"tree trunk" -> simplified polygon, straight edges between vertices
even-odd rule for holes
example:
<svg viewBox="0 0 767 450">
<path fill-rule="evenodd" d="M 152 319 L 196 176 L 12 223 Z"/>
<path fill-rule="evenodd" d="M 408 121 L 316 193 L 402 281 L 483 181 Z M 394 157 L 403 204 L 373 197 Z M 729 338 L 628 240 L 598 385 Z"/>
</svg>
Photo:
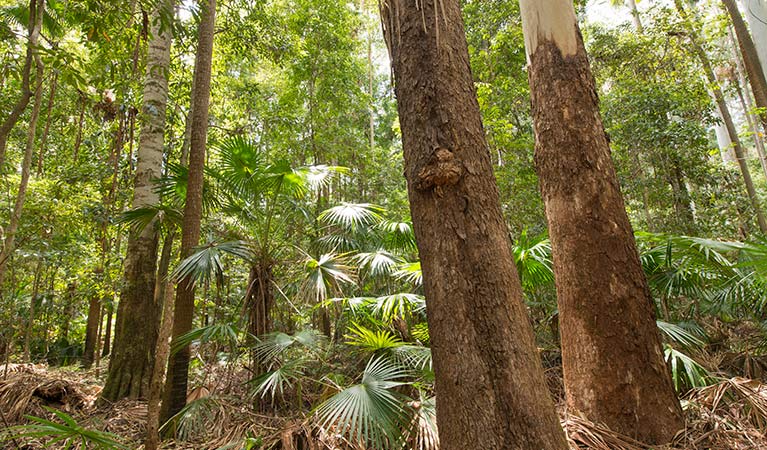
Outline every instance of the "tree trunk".
<svg viewBox="0 0 767 450">
<path fill-rule="evenodd" d="M 471 72 L 459 0 L 383 1 L 381 5 L 382 25 L 391 57 L 402 130 L 405 167 L 412 217 L 422 264 L 436 380 L 438 425 L 442 450 L 467 449 L 499 450 L 526 449 L 567 449 L 567 445 L 544 380 L 544 376 L 512 256 L 507 227 L 504 222 Z"/>
<path fill-rule="evenodd" d="M 592 421 L 605 423 L 614 430 L 652 444 L 668 442 L 685 424 L 664 358 L 652 300 L 639 258 L 610 155 L 609 145 L 599 113 L 597 93 L 571 0 L 544 1 L 520 0 L 528 62 L 536 140 L 535 161 L 549 225 L 559 310 L 564 377 L 568 408 L 584 413 Z"/>
<path fill-rule="evenodd" d="M 21 178 L 13 210 L 8 225 L 5 229 L 5 239 L 3 248 L 0 254 L 0 288 L 3 284 L 8 265 L 8 261 L 15 250 L 15 236 L 21 221 L 21 217 L 26 198 L 26 194 L 30 177 L 33 155 L 35 147 L 36 131 L 42 103 L 43 63 L 39 53 L 35 53 L 34 60 L 36 69 L 35 90 L 33 108 L 29 121 L 26 144 L 21 170 Z M 41 27 L 45 0 L 38 0 L 35 27 L 37 36 Z M 0 154 L 0 170 L 2 167 L 2 154 Z M 35 47 L 38 41 L 35 39 Z"/>
<path fill-rule="evenodd" d="M 121 291 L 120 305 L 118 309 L 114 348 L 108 376 L 102 396 L 112 402 L 124 397 L 136 398 L 147 396 L 159 329 L 161 306 L 155 299 L 156 268 L 158 240 L 158 227 L 155 220 L 141 230 L 130 230 L 124 272 L 124 287 Z M 133 208 L 140 208 L 159 204 L 160 198 L 154 188 L 153 181 L 162 175 L 165 119 L 168 94 L 168 80 L 172 32 L 166 24 L 161 30 L 161 8 L 171 6 L 172 0 L 167 0 L 159 4 L 152 16 L 152 35 L 148 46 L 146 74 L 141 118 L 142 122 L 134 187 Z"/>
<path fill-rule="evenodd" d="M 47 148 L 47 141 L 52 120 L 52 114 L 57 87 L 58 75 L 57 71 L 52 74 L 47 107 L 46 119 L 38 153 L 37 170 L 37 176 L 40 176 L 43 172 L 43 166 L 44 158 Z"/>
<path fill-rule="evenodd" d="M 767 0 L 741 0 L 744 5 L 746 19 L 750 27 L 751 32 L 757 51 L 762 70 L 767 78 Z"/>
<path fill-rule="evenodd" d="M 192 95 L 192 131 L 190 145 L 188 181 L 182 226 L 181 255 L 182 259 L 188 257 L 199 242 L 202 213 L 202 194 L 209 109 L 216 0 L 208 0 L 202 6 L 202 11 L 198 34 L 198 45 L 195 65 L 194 82 L 195 89 Z M 186 347 L 172 355 L 169 361 L 161 417 L 163 422 L 179 412 L 186 404 L 190 350 Z M 191 330 L 194 312 L 194 286 L 187 282 L 180 282 L 177 287 L 173 329 L 173 340 Z"/>
<path fill-rule="evenodd" d="M 39 56 L 36 53 L 42 26 L 42 20 L 44 5 L 44 0 L 29 0 L 29 6 L 30 12 L 29 16 L 28 35 L 28 40 L 24 65 L 22 70 L 21 85 L 21 94 L 8 117 L 0 125 L 0 171 L 4 166 L 8 138 L 10 133 L 26 109 L 34 93 L 31 89 L 31 72 L 33 64 Z"/>
<path fill-rule="evenodd" d="M 642 34 L 645 32 L 643 26 L 638 9 L 637 10 L 636 0 L 628 0 L 628 4 L 637 33 Z"/>
<path fill-rule="evenodd" d="M 702 66 L 706 77 L 713 90 L 713 94 L 734 150 L 748 196 L 755 213 L 761 233 L 767 233 L 767 223 L 751 177 L 741 142 L 738 135 L 737 130 L 712 66 L 706 53 L 699 41 L 698 33 L 691 22 L 688 14 L 681 0 L 674 0 L 675 6 L 683 20 L 688 21 L 689 37 L 692 47 Z"/>
<path fill-rule="evenodd" d="M 105 325 L 104 338 L 103 349 L 101 354 L 102 358 L 108 356 L 111 352 L 111 337 L 113 314 L 113 307 L 110 305 L 105 305 L 106 315 L 106 321 Z"/>
<path fill-rule="evenodd" d="M 43 280 L 42 267 L 43 259 L 39 258 L 35 271 L 32 294 L 31 296 L 30 303 L 29 315 L 26 326 L 26 330 L 24 336 L 23 361 L 26 362 L 31 362 L 31 351 L 30 351 L 34 328 L 34 322 L 36 314 L 36 307 L 40 286 Z"/>
<path fill-rule="evenodd" d="M 82 367 L 86 369 L 90 368 L 94 361 L 97 344 L 99 323 L 101 318 L 101 304 L 97 295 L 95 295 L 90 298 L 86 327 L 86 332 L 84 350 L 82 361 Z"/>
<path fill-rule="evenodd" d="M 272 307 L 274 303 L 272 284 L 274 279 L 272 271 L 272 265 L 268 262 L 262 262 L 250 268 L 247 291 L 245 297 L 246 304 L 245 308 L 249 316 L 248 327 L 248 331 L 252 336 L 260 337 L 272 331 Z M 263 368 L 257 362 L 254 354 L 251 354 L 252 364 L 252 369 L 255 374 L 261 374 Z"/>
<path fill-rule="evenodd" d="M 767 79 L 765 73 L 763 72 L 754 42 L 750 34 L 734 0 L 721 0 L 732 19 L 732 23 L 741 52 L 745 69 L 754 95 L 754 99 L 757 107 L 767 109 Z M 763 110 L 759 115 L 764 127 L 767 128 L 767 110 Z"/>
<path fill-rule="evenodd" d="M 161 279 L 160 283 L 166 286 L 161 290 L 165 295 L 163 302 L 163 306 L 161 326 L 158 340 L 157 351 L 149 394 L 147 412 L 147 433 L 145 441 L 145 450 L 155 450 L 158 448 L 160 439 L 159 432 L 160 404 L 162 397 L 162 390 L 164 383 L 164 369 L 167 363 L 170 350 L 170 341 L 173 324 L 173 318 L 174 296 L 172 284 Z"/>
</svg>

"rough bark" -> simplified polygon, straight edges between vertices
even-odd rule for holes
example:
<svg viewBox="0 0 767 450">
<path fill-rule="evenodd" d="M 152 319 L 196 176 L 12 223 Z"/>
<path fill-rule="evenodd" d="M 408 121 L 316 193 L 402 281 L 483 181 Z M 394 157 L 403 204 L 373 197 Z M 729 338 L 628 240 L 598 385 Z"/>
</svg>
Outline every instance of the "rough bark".
<svg viewBox="0 0 767 450">
<path fill-rule="evenodd" d="M 94 361 L 98 338 L 99 325 L 101 317 L 101 304 L 98 297 L 95 295 L 90 298 L 86 326 L 86 332 L 84 350 L 82 361 L 82 367 L 86 369 L 90 368 Z"/>
<path fill-rule="evenodd" d="M 764 127 L 767 128 L 767 81 L 766 76 L 762 69 L 755 44 L 750 34 L 734 0 L 722 0 L 723 3 L 731 18 L 732 22 L 743 59 L 743 63 L 753 92 L 756 107 L 766 109 L 759 114 L 761 120 Z"/>
<path fill-rule="evenodd" d="M 42 89 L 44 66 L 39 54 L 35 52 L 34 57 L 35 69 L 35 89 L 33 107 L 28 126 L 25 150 L 22 162 L 20 182 L 15 202 L 8 225 L 5 229 L 5 237 L 3 249 L 0 253 L 0 286 L 3 285 L 8 265 L 8 261 L 15 250 L 15 239 L 20 223 L 26 196 L 29 181 L 36 138 L 36 132 L 42 104 Z M 45 4 L 44 0 L 38 0 L 35 16 L 34 34 L 39 37 L 39 31 L 42 26 L 42 18 Z M 0 170 L 2 167 L 2 154 L 0 154 Z M 38 38 L 34 38 L 34 45 L 36 47 Z M 33 42 L 33 37 L 31 35 L 29 40 Z"/>
<path fill-rule="evenodd" d="M 181 250 L 181 258 L 187 258 L 199 242 L 202 211 L 202 193 L 208 123 L 216 0 L 208 0 L 202 6 L 201 20 L 199 26 L 194 78 L 194 90 L 192 94 L 192 117 L 189 162 L 189 171 L 182 227 Z M 168 366 L 161 416 L 163 423 L 182 409 L 186 403 L 190 349 L 186 347 L 171 356 Z M 179 282 L 176 291 L 176 302 L 174 310 L 173 340 L 190 331 L 193 323 L 195 289 L 191 283 Z"/>
<path fill-rule="evenodd" d="M 680 408 L 664 358 L 652 300 L 641 265 L 610 153 L 609 145 L 599 113 L 597 93 L 571 0 L 538 1 L 521 0 L 521 8 L 528 59 L 536 142 L 535 161 L 549 225 L 559 310 L 565 389 L 569 408 L 583 413 L 591 420 L 604 423 L 614 430 L 652 444 L 669 442 L 684 425 Z"/>
<path fill-rule="evenodd" d="M 121 291 L 120 305 L 118 309 L 114 348 L 108 376 L 102 396 L 106 399 L 114 401 L 124 397 L 137 398 L 147 396 L 154 360 L 155 348 L 159 331 L 161 304 L 155 298 L 156 268 L 158 241 L 158 227 L 155 221 L 140 230 L 132 230 L 129 236 L 124 269 L 124 287 Z M 147 69 L 144 86 L 140 136 L 134 185 L 133 208 L 141 208 L 159 204 L 160 199 L 154 188 L 153 181 L 162 175 L 164 146 L 164 133 L 168 92 L 168 76 L 172 35 L 169 26 L 161 27 L 160 8 L 167 7 L 172 0 L 164 0 L 153 13 L 151 38 L 148 45 L 147 60 Z"/>
<path fill-rule="evenodd" d="M 761 232 L 767 234 L 767 221 L 755 190 L 754 184 L 747 163 L 741 142 L 734 122 L 720 85 L 717 79 L 709 58 L 700 43 L 698 35 L 681 0 L 674 0 L 675 6 L 680 15 L 688 24 L 689 31 L 688 35 L 693 51 L 698 58 L 704 70 L 704 74 L 712 89 L 714 97 L 728 134 L 742 175 L 744 184 Z"/>
<path fill-rule="evenodd" d="M 0 124 L 0 171 L 4 166 L 8 138 L 10 133 L 26 109 L 34 93 L 31 89 L 31 73 L 35 58 L 41 30 L 44 2 L 41 0 L 29 0 L 29 6 L 30 12 L 28 30 L 28 39 L 24 64 L 22 69 L 21 84 L 21 93 L 9 116 Z"/>
<path fill-rule="evenodd" d="M 108 305 L 105 305 L 106 315 L 106 321 L 105 325 L 104 338 L 103 349 L 100 356 L 104 357 L 108 356 L 111 352 L 111 337 L 113 314 L 112 306 Z"/>
<path fill-rule="evenodd" d="M 470 68 L 459 0 L 382 1 L 381 11 L 384 34 L 390 52 L 403 137 L 404 160 L 412 217 L 422 265 L 436 381 L 438 425 L 442 450 L 467 449 L 567 449 L 566 443 L 545 382 L 511 252 L 507 229 L 500 210 L 498 194 Z"/>
</svg>

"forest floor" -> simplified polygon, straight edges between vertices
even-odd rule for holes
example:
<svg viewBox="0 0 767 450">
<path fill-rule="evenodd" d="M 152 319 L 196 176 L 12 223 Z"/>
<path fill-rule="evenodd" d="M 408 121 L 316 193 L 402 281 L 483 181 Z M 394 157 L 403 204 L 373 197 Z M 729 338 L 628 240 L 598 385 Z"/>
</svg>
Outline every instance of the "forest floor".
<svg viewBox="0 0 767 450">
<path fill-rule="evenodd" d="M 0 365 L 0 430 L 30 422 L 25 416 L 35 416 L 62 422 L 48 407 L 65 412 L 83 429 L 104 431 L 119 436 L 127 448 L 140 448 L 144 436 L 147 411 L 146 402 L 125 400 L 108 406 L 97 403 L 103 380 L 103 370 L 99 377 L 94 369 L 87 371 L 70 368 L 52 368 L 42 365 L 12 364 L 7 367 Z M 335 436 L 324 434 L 315 426 L 309 416 L 282 409 L 268 413 L 255 413 L 246 393 L 244 374 L 229 370 L 214 377 L 218 381 L 212 391 L 196 390 L 198 408 L 195 419 L 188 421 L 181 432 L 185 440 L 167 441 L 162 449 L 237 449 L 244 448 L 286 450 L 328 450 L 357 449 Z M 664 447 L 652 446 L 654 450 L 671 449 L 767 449 L 767 386 L 759 381 L 736 377 L 723 379 L 709 386 L 691 390 L 681 398 L 687 421 L 686 429 L 679 433 L 672 444 Z M 602 426 L 564 412 L 561 376 L 557 366 L 548 370 L 549 386 L 559 401 L 560 416 L 572 449 L 625 450 L 649 449 L 650 447 L 617 434 Z M 0 448 L 17 449 L 58 448 L 54 446 L 47 447 L 52 435 L 0 442 Z"/>
</svg>

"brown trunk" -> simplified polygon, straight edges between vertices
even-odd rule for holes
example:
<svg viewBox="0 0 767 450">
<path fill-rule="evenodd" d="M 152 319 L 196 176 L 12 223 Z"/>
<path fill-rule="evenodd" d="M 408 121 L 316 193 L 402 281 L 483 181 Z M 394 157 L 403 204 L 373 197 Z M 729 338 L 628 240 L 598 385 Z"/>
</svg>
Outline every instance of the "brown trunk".
<svg viewBox="0 0 767 450">
<path fill-rule="evenodd" d="M 590 420 L 607 424 L 611 429 L 650 443 L 667 443 L 684 425 L 680 408 L 664 358 L 652 300 L 642 268 L 610 155 L 610 150 L 599 112 L 597 93 L 571 0 L 556 0 L 543 4 L 533 0 L 521 0 L 521 6 L 528 59 L 536 142 L 535 161 L 549 225 L 559 310 L 564 377 L 568 408 L 585 413 Z"/>
<path fill-rule="evenodd" d="M 34 93 L 31 89 L 31 72 L 35 58 L 36 49 L 41 31 L 42 20 L 42 13 L 45 3 L 41 0 L 29 0 L 29 8 L 28 41 L 24 65 L 22 70 L 21 85 L 22 91 L 18 100 L 8 117 L 0 124 L 0 171 L 4 167 L 8 136 L 26 109 Z"/>
<path fill-rule="evenodd" d="M 101 304 L 99 300 L 99 297 L 94 295 L 90 299 L 86 327 L 86 331 L 84 351 L 82 362 L 82 367 L 86 369 L 90 368 L 94 361 L 98 337 L 98 331 L 101 315 Z"/>
<path fill-rule="evenodd" d="M 181 247 L 181 258 L 187 258 L 199 242 L 202 213 L 202 192 L 208 122 L 216 0 L 208 0 L 203 4 L 198 36 L 198 45 L 194 72 L 195 88 L 192 97 L 192 130 L 190 144 L 188 183 L 183 217 Z M 165 421 L 180 411 L 186 403 L 190 349 L 185 347 L 170 357 L 160 420 Z M 176 302 L 174 310 L 173 339 L 175 339 L 191 330 L 193 321 L 195 289 L 191 283 L 179 282 L 176 292 Z"/>
<path fill-rule="evenodd" d="M 732 22 L 743 59 L 744 66 L 754 95 L 756 106 L 763 109 L 760 115 L 763 126 L 767 129 L 767 80 L 761 66 L 756 48 L 753 39 L 749 33 L 744 20 L 734 0 L 721 0 L 732 19 Z M 767 231 L 762 230 L 763 233 Z"/>
<path fill-rule="evenodd" d="M 381 2 L 382 22 L 391 57 L 402 129 L 405 166 L 412 217 L 422 264 L 436 380 L 438 425 L 442 450 L 563 449 L 568 448 L 544 380 L 544 376 L 512 256 L 508 232 L 501 213 L 499 199 L 472 78 L 459 0 L 388 1 Z"/>
<path fill-rule="evenodd" d="M 253 266 L 250 270 L 248 286 L 245 298 L 245 307 L 249 317 L 248 326 L 248 332 L 255 337 L 260 337 L 272 331 L 272 307 L 274 302 L 272 286 L 273 280 L 272 265 L 267 262 Z M 263 368 L 259 366 L 254 356 L 251 355 L 254 373 L 259 374 Z"/>
<path fill-rule="evenodd" d="M 41 139 L 40 146 L 38 153 L 37 170 L 37 176 L 41 175 L 43 171 L 44 156 L 46 151 L 48 137 L 52 120 L 52 112 L 57 88 L 58 72 L 54 72 L 53 77 L 52 75 L 47 107 L 46 121 Z"/>
<path fill-rule="evenodd" d="M 172 284 L 169 282 L 161 281 L 160 283 L 166 286 L 161 290 L 165 295 L 163 302 L 162 318 L 160 332 L 158 339 L 157 351 L 149 393 L 147 412 L 147 433 L 145 441 L 145 450 L 155 450 L 158 448 L 160 439 L 159 432 L 160 404 L 162 397 L 162 390 L 164 383 L 164 369 L 167 363 L 170 350 L 170 341 L 173 324 L 174 293 Z"/>
<path fill-rule="evenodd" d="M 724 97 L 722 90 L 709 59 L 701 44 L 694 24 L 688 23 L 688 27 L 690 31 L 689 36 L 692 48 L 704 69 L 704 74 L 712 88 L 715 99 L 734 149 L 736 157 L 743 179 L 746 190 L 755 214 L 761 233 L 767 233 L 767 223 L 751 177 L 741 142 L 738 135 L 737 130 Z M 675 6 L 683 20 L 690 22 L 689 16 L 681 0 L 674 0 Z"/>
<path fill-rule="evenodd" d="M 158 223 L 154 221 L 141 230 L 131 230 L 129 237 L 124 269 L 124 284 L 118 309 L 114 348 L 108 376 L 102 396 L 108 400 L 115 401 L 126 396 L 132 398 L 145 397 L 148 392 L 160 323 L 161 303 L 155 298 L 158 238 Z M 160 13 L 158 9 L 153 15 L 152 36 L 149 44 L 141 121 L 142 125 L 134 187 L 133 207 L 138 208 L 157 205 L 161 199 L 154 189 L 153 181 L 162 175 L 163 150 L 165 119 L 168 94 L 168 70 L 170 58 L 171 35 L 167 26 L 162 33 Z M 112 194 L 116 186 L 117 176 L 115 171 Z M 165 0 L 158 8 L 169 3 Z M 131 122 L 133 112 L 128 115 Z"/>
</svg>

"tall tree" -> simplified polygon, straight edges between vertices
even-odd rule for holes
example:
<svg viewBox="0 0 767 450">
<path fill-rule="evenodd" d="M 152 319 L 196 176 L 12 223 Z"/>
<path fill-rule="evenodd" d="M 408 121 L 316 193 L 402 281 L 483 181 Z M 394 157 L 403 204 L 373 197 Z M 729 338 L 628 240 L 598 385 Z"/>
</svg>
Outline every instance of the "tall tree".
<svg viewBox="0 0 767 450">
<path fill-rule="evenodd" d="M 535 160 L 549 225 L 559 309 L 564 376 L 568 407 L 584 413 L 592 420 L 605 423 L 615 430 L 650 443 L 667 443 L 685 425 L 664 358 L 651 295 L 642 269 L 610 154 L 609 145 L 600 116 L 595 85 L 571 0 L 520 0 L 528 59 L 536 143 Z"/>
<path fill-rule="evenodd" d="M 384 36 L 390 51 L 403 138 L 405 167 L 412 217 L 421 258 L 436 379 L 438 424 L 442 449 L 564 449 L 568 447 L 546 388 L 511 251 L 507 228 L 503 219 L 470 67 L 459 0 L 387 1 L 381 3 Z"/>
<path fill-rule="evenodd" d="M 756 46 L 763 73 L 767 76 L 767 0 L 741 0 L 744 6 L 746 19 L 749 25 L 753 40 Z"/>
<path fill-rule="evenodd" d="M 106 399 L 113 401 L 126 397 L 135 398 L 147 396 L 153 368 L 155 348 L 159 331 L 160 305 L 154 296 L 158 240 L 158 226 L 154 221 L 141 229 L 132 230 L 129 237 L 124 272 L 124 283 L 118 308 L 115 330 L 115 342 L 108 375 L 102 395 Z M 148 46 L 139 142 L 134 188 L 133 208 L 143 208 L 159 204 L 160 198 L 154 187 L 153 181 L 161 176 L 163 167 L 164 133 L 168 95 L 168 83 L 172 30 L 167 18 L 172 15 L 174 0 L 164 0 L 158 3 L 152 14 L 151 35 Z"/>
<path fill-rule="evenodd" d="M 37 0 L 29 15 L 34 16 L 34 25 L 29 37 L 29 45 L 32 50 L 35 69 L 35 83 L 33 109 L 30 117 L 25 148 L 21 170 L 21 177 L 15 203 L 7 226 L 4 231 L 5 235 L 4 245 L 0 254 L 0 286 L 2 286 L 7 271 L 9 260 L 16 248 L 15 238 L 21 221 L 21 217 L 25 202 L 31 171 L 32 160 L 35 147 L 37 125 L 42 105 L 42 90 L 44 67 L 40 53 L 37 48 L 41 32 L 45 5 L 45 0 Z M 0 153 L 0 168 L 2 168 L 3 153 Z"/>
<path fill-rule="evenodd" d="M 688 37 L 692 46 L 692 50 L 699 60 L 704 71 L 704 75 L 708 81 L 731 142 L 741 173 L 746 190 L 757 220 L 759 228 L 762 233 L 767 233 L 767 222 L 750 173 L 742 144 L 738 135 L 736 127 L 718 80 L 707 54 L 701 43 L 696 24 L 692 20 L 681 0 L 674 0 L 675 6 L 688 30 Z"/>
<path fill-rule="evenodd" d="M 213 46 L 216 11 L 216 0 L 208 0 L 200 5 L 202 10 L 198 31 L 198 44 L 196 56 L 194 76 L 194 89 L 192 93 L 192 110 L 188 177 L 182 227 L 181 252 L 182 259 L 191 255 L 194 248 L 199 243 L 202 213 L 203 175 L 205 160 L 210 97 Z M 165 421 L 181 410 L 186 404 L 190 350 L 188 345 L 172 355 L 169 361 L 160 420 Z M 195 287 L 190 279 L 177 284 L 172 336 L 174 340 L 190 331 L 193 324 Z"/>
<path fill-rule="evenodd" d="M 743 59 L 743 63 L 753 92 L 756 105 L 758 108 L 765 109 L 759 115 L 763 125 L 767 129 L 767 76 L 762 69 L 756 47 L 738 8 L 734 0 L 721 0 L 725 7 L 731 18 L 732 22 Z"/>
</svg>

